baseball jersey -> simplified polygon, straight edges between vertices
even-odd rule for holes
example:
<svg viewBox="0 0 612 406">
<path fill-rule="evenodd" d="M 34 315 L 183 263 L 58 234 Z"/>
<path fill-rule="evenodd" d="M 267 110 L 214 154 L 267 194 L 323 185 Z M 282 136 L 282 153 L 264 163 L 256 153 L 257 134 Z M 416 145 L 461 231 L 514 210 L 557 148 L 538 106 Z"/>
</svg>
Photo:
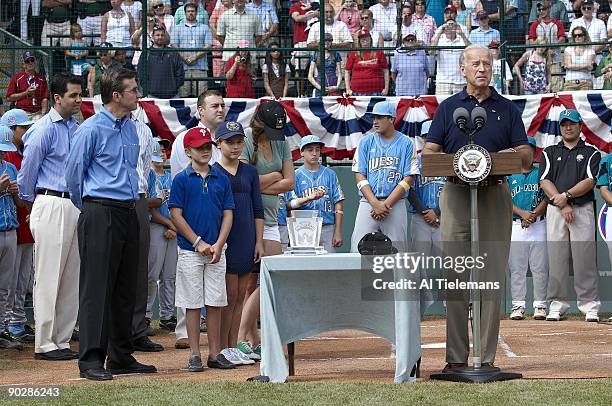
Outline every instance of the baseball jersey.
<svg viewBox="0 0 612 406">
<path fill-rule="evenodd" d="M 303 166 L 295 170 L 295 187 L 291 196 L 291 200 L 310 195 L 316 191 L 321 190 L 324 192 L 324 196 L 314 201 L 311 201 L 300 207 L 300 209 L 307 210 L 317 210 L 322 218 L 324 225 L 332 225 L 335 223 L 334 212 L 334 205 L 339 202 L 345 199 L 343 192 L 335 172 L 327 167 L 321 166 L 313 173 Z"/>
<path fill-rule="evenodd" d="M 532 211 L 541 203 L 544 198 L 544 193 L 539 184 L 539 168 L 535 167 L 527 174 L 514 174 L 506 178 L 507 179 L 511 194 L 513 205 L 523 210 Z M 520 216 L 513 214 L 513 219 L 520 219 Z"/>
<path fill-rule="evenodd" d="M 286 205 L 287 201 L 291 199 L 292 192 L 291 192 L 282 193 L 278 195 L 279 201 L 279 207 L 277 211 L 277 224 L 280 226 L 287 226 L 287 209 Z"/>
<path fill-rule="evenodd" d="M 365 176 L 369 183 L 373 193 L 377 199 L 387 198 L 402 179 L 407 176 L 419 174 L 417 155 L 413 142 L 410 138 L 397 131 L 395 135 L 390 141 L 383 140 L 377 133 L 369 133 L 361 139 L 357 151 L 354 156 L 353 171 L 358 172 Z M 408 197 L 405 192 L 403 198 Z M 363 193 L 359 193 L 363 198 Z"/>
<path fill-rule="evenodd" d="M 170 215 L 168 205 L 168 200 L 170 195 L 171 185 L 172 184 L 171 175 L 169 170 L 164 170 L 164 173 L 161 175 L 157 174 L 154 170 L 151 170 L 155 177 L 155 181 L 154 181 L 151 189 L 155 191 L 157 197 L 162 200 L 162 205 L 156 209 L 161 215 L 167 218 L 170 218 Z"/>
<path fill-rule="evenodd" d="M 609 153 L 601 159 L 600 167 L 596 185 L 599 188 L 603 186 L 607 186 L 609 191 L 612 191 L 612 154 Z"/>
<path fill-rule="evenodd" d="M 440 194 L 446 180 L 446 177 L 425 177 L 417 174 L 414 179 L 413 187 L 420 201 L 428 208 L 433 209 L 439 206 L 439 200 Z M 416 214 L 416 209 L 411 205 L 409 205 L 408 211 Z M 421 155 L 419 155 L 418 160 L 419 170 L 422 170 L 421 159 Z"/>
<path fill-rule="evenodd" d="M 19 224 L 17 218 L 16 206 L 15 206 L 12 194 L 7 191 L 3 191 L 0 195 L 0 231 L 7 231 L 17 229 Z M 3 160 L 0 163 L 0 174 L 7 174 L 11 181 L 16 181 L 17 177 L 17 168 L 12 164 Z"/>
</svg>

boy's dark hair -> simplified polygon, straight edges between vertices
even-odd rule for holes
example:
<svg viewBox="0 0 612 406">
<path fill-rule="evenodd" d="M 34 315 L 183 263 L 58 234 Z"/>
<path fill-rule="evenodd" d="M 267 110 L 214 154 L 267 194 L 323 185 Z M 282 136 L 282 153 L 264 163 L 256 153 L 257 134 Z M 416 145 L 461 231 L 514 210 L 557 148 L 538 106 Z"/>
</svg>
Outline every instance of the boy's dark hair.
<svg viewBox="0 0 612 406">
<path fill-rule="evenodd" d="M 54 75 L 51 80 L 50 86 L 50 90 L 52 97 L 57 94 L 61 97 L 63 97 L 67 91 L 67 87 L 69 83 L 74 84 L 81 86 L 82 84 L 82 79 L 70 73 L 62 72 Z"/>
<path fill-rule="evenodd" d="M 123 80 L 136 79 L 136 72 L 125 68 L 118 68 L 116 69 L 112 69 L 103 74 L 100 80 L 100 90 L 102 103 L 106 104 L 111 102 L 113 93 L 116 92 L 122 93 L 125 89 Z"/>
</svg>

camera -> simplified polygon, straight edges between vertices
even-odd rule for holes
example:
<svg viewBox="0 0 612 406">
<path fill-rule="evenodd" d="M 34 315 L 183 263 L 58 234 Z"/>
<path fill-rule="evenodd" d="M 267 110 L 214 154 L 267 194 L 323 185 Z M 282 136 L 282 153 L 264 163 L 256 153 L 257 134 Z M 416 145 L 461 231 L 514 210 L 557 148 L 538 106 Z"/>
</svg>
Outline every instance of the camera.
<svg viewBox="0 0 612 406">
<path fill-rule="evenodd" d="M 311 2 L 310 4 L 311 10 L 316 11 L 317 9 L 318 11 L 320 7 L 320 3 L 318 2 Z"/>
<path fill-rule="evenodd" d="M 244 63 L 247 62 L 247 58 L 242 56 L 240 58 L 240 62 Z"/>
</svg>

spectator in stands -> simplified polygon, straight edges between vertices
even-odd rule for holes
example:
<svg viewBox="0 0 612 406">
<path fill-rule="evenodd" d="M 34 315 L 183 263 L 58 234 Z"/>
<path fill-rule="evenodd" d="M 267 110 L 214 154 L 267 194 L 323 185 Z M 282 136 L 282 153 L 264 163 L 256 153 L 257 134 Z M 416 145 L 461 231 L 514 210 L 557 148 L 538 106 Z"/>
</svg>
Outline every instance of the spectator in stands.
<svg viewBox="0 0 612 406">
<path fill-rule="evenodd" d="M 499 41 L 493 40 L 488 46 L 489 49 L 493 58 L 492 75 L 490 85 L 494 87 L 499 94 L 509 94 L 509 87 L 512 80 L 512 73 L 507 62 L 500 59 L 500 54 L 499 49 L 500 45 Z M 505 69 L 504 77 L 502 81 L 502 69 Z"/>
<path fill-rule="evenodd" d="M 601 60 L 596 69 L 594 73 L 595 77 L 602 77 L 603 75 L 604 81 L 603 90 L 612 90 L 612 37 L 608 41 L 608 55 Z"/>
<path fill-rule="evenodd" d="M 221 44 L 226 48 L 236 48 L 239 41 L 247 41 L 249 47 L 253 48 L 260 44 L 263 33 L 260 19 L 256 12 L 246 9 L 246 0 L 233 0 L 234 7 L 221 15 L 217 27 L 217 36 Z M 235 51 L 223 51 L 223 60 L 226 65 L 229 60 L 234 58 Z M 256 64 L 255 58 L 252 58 L 251 63 Z"/>
<path fill-rule="evenodd" d="M 608 37 L 608 33 L 606 29 L 606 24 L 601 20 L 594 16 L 595 4 L 592 0 L 583 0 L 581 5 L 582 17 L 575 19 L 572 23 L 569 31 L 573 32 L 574 28 L 579 26 L 586 29 L 592 42 L 602 42 L 602 44 L 591 46 L 596 54 L 595 63 L 600 63 L 602 56 L 601 52 L 605 49 L 605 42 Z M 594 89 L 601 89 L 603 85 L 603 77 L 594 81 L 593 86 Z"/>
<path fill-rule="evenodd" d="M 175 26 L 174 32 L 172 38 L 172 46 L 176 48 L 209 48 L 212 44 L 212 35 L 208 26 L 200 23 L 196 20 L 197 5 L 193 3 L 188 3 L 184 7 L 186 18 L 183 22 Z M 196 97 L 208 88 L 206 80 L 202 81 L 197 79 L 205 79 L 207 76 L 208 65 L 206 56 L 209 51 L 203 50 L 195 50 L 192 52 L 180 52 L 179 55 L 183 62 L 183 67 L 185 71 L 185 77 L 188 81 L 180 89 L 179 93 L 181 97 Z M 195 82 L 188 79 L 196 79 Z"/>
<path fill-rule="evenodd" d="M 435 56 L 437 60 L 436 87 L 435 95 L 452 95 L 461 91 L 466 83 L 465 79 L 460 70 L 460 58 L 462 51 L 461 49 L 444 49 L 432 51 Z M 450 47 L 463 46 L 468 46 L 470 43 L 463 32 L 460 26 L 452 20 L 448 20 L 436 33 L 431 42 L 431 46 L 446 46 Z"/>
<path fill-rule="evenodd" d="M 40 0 L 21 0 L 20 2 L 21 6 L 19 10 L 20 14 L 20 36 L 22 40 L 26 41 L 30 41 L 31 37 L 28 36 L 28 11 L 31 5 L 31 17 L 39 17 L 41 9 L 40 8 L 41 4 Z M 32 30 L 32 27 L 29 28 Z"/>
<path fill-rule="evenodd" d="M 288 64 L 286 64 L 277 42 L 271 42 L 263 64 L 261 68 L 263 77 L 264 87 L 266 91 L 266 96 L 278 98 L 283 97 L 287 97 L 288 91 L 288 79 L 291 74 L 291 70 Z"/>
<path fill-rule="evenodd" d="M 23 71 L 15 73 L 11 78 L 7 89 L 6 98 L 14 104 L 14 107 L 26 111 L 29 119 L 34 121 L 40 118 L 48 112 L 49 108 L 49 94 L 47 82 L 44 76 L 37 72 L 36 67 L 36 59 L 32 51 L 27 51 L 22 54 L 23 67 Z"/>
<path fill-rule="evenodd" d="M 593 89 L 593 80 L 592 69 L 595 62 L 595 52 L 592 46 L 569 46 L 565 48 L 564 55 L 564 64 L 566 72 L 564 86 L 563 90 L 567 91 L 576 90 L 589 90 Z M 586 28 L 579 26 L 571 30 L 571 34 L 572 42 L 577 43 L 592 42 Z"/>
<path fill-rule="evenodd" d="M 234 53 L 233 57 L 229 59 L 226 65 L 226 97 L 231 98 L 255 98 L 253 83 L 256 79 L 253 69 L 253 64 L 251 55 L 249 51 L 240 50 Z M 249 48 L 249 40 L 238 40 L 237 48 Z"/>
<path fill-rule="evenodd" d="M 319 17 L 319 13 L 318 8 L 314 10 L 308 0 L 300 0 L 291 6 L 289 10 L 290 15 L 293 22 L 293 44 L 294 48 L 306 48 L 306 42 L 309 34 L 305 31 L 307 25 L 307 21 L 315 17 Z M 304 71 L 308 65 L 310 53 L 306 50 L 297 50 L 292 52 L 292 62 L 295 67 L 295 74 L 297 78 L 303 76 Z M 296 83 L 298 97 L 305 96 L 304 87 L 299 79 Z"/>
<path fill-rule="evenodd" d="M 68 46 L 70 33 L 70 19 L 72 15 L 72 0 L 42 0 L 42 13 L 45 17 L 41 37 L 41 46 L 54 46 L 59 44 L 62 46 Z M 65 35 L 65 38 L 60 37 Z"/>
<path fill-rule="evenodd" d="M 416 0 L 414 4 L 414 8 L 415 12 L 412 17 L 412 22 L 418 26 L 421 26 L 425 33 L 426 37 L 425 44 L 430 44 L 432 39 L 435 34 L 437 27 L 436 23 L 434 19 L 431 15 L 426 14 L 426 0 Z"/>
<path fill-rule="evenodd" d="M 184 83 L 185 74 L 182 62 L 177 52 L 165 52 L 151 52 L 147 54 L 147 81 L 148 85 L 147 89 L 148 93 L 148 97 L 166 99 L 177 98 L 179 89 Z M 166 32 L 163 27 L 157 26 L 153 30 L 153 49 L 162 49 L 167 48 L 166 43 Z M 138 77 L 143 78 L 144 68 L 143 59 L 141 58 L 138 65 Z"/>
<path fill-rule="evenodd" d="M 370 7 L 369 9 L 372 13 L 374 17 L 373 25 L 374 24 L 372 31 L 381 33 L 386 46 L 393 46 L 393 36 L 396 36 L 398 11 L 395 3 L 390 2 L 390 0 L 378 0 L 378 3 Z"/>
<path fill-rule="evenodd" d="M 470 31 L 468 29 L 465 25 L 457 23 L 457 11 L 456 6 L 452 5 L 454 4 L 449 4 L 444 8 L 443 19 L 444 22 L 451 20 L 455 21 L 458 25 L 459 24 L 462 30 L 466 36 L 469 36 Z"/>
<path fill-rule="evenodd" d="M 170 38 L 172 35 L 174 28 L 174 18 L 171 13 L 171 8 L 169 11 L 162 0 L 153 0 L 148 4 L 149 9 L 148 12 L 152 13 L 156 20 L 156 25 L 162 26 L 168 35 L 166 45 L 169 44 Z"/>
<path fill-rule="evenodd" d="M 226 11 L 232 8 L 232 0 L 221 0 L 221 6 L 215 7 L 210 17 L 210 22 L 209 27 L 212 33 L 213 38 L 212 45 L 213 48 L 223 48 L 217 37 L 217 29 L 218 21 L 221 15 Z M 224 71 L 224 64 L 222 58 L 222 52 L 216 51 L 212 53 L 213 57 L 212 61 L 213 75 L 215 77 L 219 77 L 223 75 Z"/>
<path fill-rule="evenodd" d="M 505 40 L 513 44 L 521 43 L 524 36 L 523 31 L 523 27 L 522 16 L 519 16 L 519 11 L 526 11 L 524 10 L 519 10 L 519 0 L 504 0 L 505 10 L 504 18 Z M 480 19 L 477 14 L 482 11 L 486 11 L 489 18 L 489 25 L 498 31 L 500 18 L 499 7 L 499 0 L 480 0 L 476 7 L 477 17 L 480 23 Z M 483 45 L 485 46 L 489 43 Z"/>
<path fill-rule="evenodd" d="M 550 18 L 560 21 L 564 25 L 569 25 L 568 14 L 564 3 L 560 0 L 542 0 L 538 1 L 533 1 L 529 17 L 529 24 L 533 23 L 536 19 L 541 18 L 540 8 L 548 6 L 550 10 L 549 14 Z"/>
<path fill-rule="evenodd" d="M 388 63 L 383 51 L 379 50 L 373 51 L 360 49 L 350 53 L 346 64 L 345 71 L 346 94 L 349 96 L 374 96 L 387 95 L 389 90 L 389 71 Z M 372 38 L 368 30 L 363 29 L 358 32 L 359 48 L 367 48 L 372 47 Z"/>
<path fill-rule="evenodd" d="M 365 9 L 360 11 L 360 22 L 361 30 L 368 30 L 372 38 L 372 42 L 375 46 L 380 47 L 384 47 L 384 42 L 383 37 L 380 32 L 372 31 L 373 29 L 374 19 L 373 14 L 369 9 Z M 359 43 L 357 35 L 358 35 L 359 30 L 353 34 L 353 44 L 357 44 Z"/>
<path fill-rule="evenodd" d="M 131 37 L 135 30 L 133 17 L 121 8 L 122 0 L 110 0 L 112 9 L 109 11 L 102 17 L 100 37 L 101 42 L 107 42 L 118 48 L 127 47 L 131 46 Z"/>
<path fill-rule="evenodd" d="M 143 6 L 140 1 L 130 0 L 123 0 L 121 7 L 124 12 L 128 13 L 132 16 L 134 23 L 135 27 L 140 26 L 142 22 L 141 18 L 142 16 Z"/>
<path fill-rule="evenodd" d="M 99 45 L 102 41 L 100 41 L 102 16 L 112 8 L 108 0 L 78 0 L 78 12 L 79 18 L 77 21 L 82 28 L 84 38 L 87 44 Z"/>
<path fill-rule="evenodd" d="M 391 72 L 392 79 L 395 83 L 395 92 L 396 96 L 410 96 L 414 97 L 427 94 L 428 80 L 431 73 L 428 57 L 423 50 L 413 48 L 417 43 L 417 38 L 415 34 L 409 33 L 403 38 L 402 43 L 403 47 L 407 47 L 407 50 L 396 50 L 392 59 Z"/>
<path fill-rule="evenodd" d="M 82 77 L 88 70 L 90 65 L 85 59 L 88 55 L 88 51 L 82 48 L 87 46 L 83 39 L 81 25 L 75 24 L 71 26 L 71 49 L 65 51 L 65 54 L 69 72 L 78 77 Z"/>
<path fill-rule="evenodd" d="M 321 97 L 321 71 L 325 77 L 326 90 L 326 95 L 333 96 L 339 95 L 339 89 L 342 81 L 341 68 L 341 57 L 337 52 L 329 50 L 333 42 L 333 37 L 331 33 L 325 33 L 325 51 L 322 59 L 318 51 L 312 55 L 308 74 L 308 79 L 315 89 L 313 92 L 313 97 Z"/>
<path fill-rule="evenodd" d="M 544 0 L 538 4 L 537 9 L 539 16 L 530 26 L 528 39 L 530 44 L 534 44 L 539 37 L 545 40 L 543 43 L 558 43 L 565 42 L 566 38 L 564 28 L 562 22 L 554 18 L 551 18 L 551 0 Z M 561 48 L 549 48 L 551 59 L 549 69 L 551 78 L 549 91 L 558 92 L 563 88 L 563 80 L 561 64 Z M 565 11 L 565 7 L 561 8 Z"/>
<path fill-rule="evenodd" d="M 153 29 L 155 25 L 156 20 L 153 14 L 147 13 L 147 30 L 146 34 L 147 44 L 147 48 L 152 47 L 153 43 Z M 142 45 L 142 39 L 143 31 L 142 27 L 140 27 L 134 31 L 131 39 L 133 47 L 140 48 Z M 141 51 L 135 51 L 133 56 L 132 63 L 133 66 L 137 66 L 139 62 Z"/>
<path fill-rule="evenodd" d="M 402 20 L 401 31 L 401 35 L 403 39 L 409 34 L 414 34 L 417 40 L 417 43 L 421 45 L 427 45 L 427 37 L 421 25 L 414 24 L 412 20 L 413 12 L 411 3 L 407 3 L 402 6 L 401 15 Z"/>
<path fill-rule="evenodd" d="M 468 38 L 469 38 L 470 43 L 483 46 L 487 46 L 492 41 L 500 41 L 500 34 L 497 29 L 493 28 L 489 25 L 489 15 L 486 10 L 482 10 L 477 13 L 477 17 L 479 25 L 478 27 L 471 31 Z"/>
<path fill-rule="evenodd" d="M 89 97 L 93 97 L 100 94 L 100 80 L 102 75 L 110 70 L 119 68 L 120 64 L 114 59 L 115 51 L 101 49 L 97 54 L 99 62 L 89 67 L 87 87 Z M 102 48 L 109 48 L 113 46 L 109 43 L 103 43 L 99 45 Z"/>
<path fill-rule="evenodd" d="M 252 2 L 246 4 L 246 9 L 254 11 L 259 16 L 263 34 L 256 46 L 266 47 L 271 37 L 275 35 L 278 30 L 279 24 L 279 20 L 274 5 L 270 2 L 262 0 L 252 0 Z"/>
<path fill-rule="evenodd" d="M 551 51 L 547 48 L 529 48 L 514 65 L 514 71 L 525 95 L 543 94 L 551 91 L 552 82 L 550 65 L 551 57 Z M 548 42 L 542 37 L 538 37 L 533 44 L 545 44 Z M 525 69 L 524 78 L 521 74 L 521 68 L 525 64 Z"/>
<path fill-rule="evenodd" d="M 336 19 L 345 23 L 347 26 L 351 35 L 351 36 L 360 29 L 360 12 L 357 3 L 353 0 L 343 0 L 340 10 L 336 15 Z"/>
<path fill-rule="evenodd" d="M 196 14 L 196 19 L 198 24 L 205 25 L 209 25 L 209 15 L 206 10 L 202 0 L 186 0 L 184 4 L 177 9 L 174 15 L 174 25 L 178 26 L 183 23 L 186 19 L 185 9 L 187 5 L 191 4 L 195 6 L 197 11 Z M 216 3 L 216 1 L 212 1 L 212 3 Z"/>
<path fill-rule="evenodd" d="M 338 48 L 351 48 L 353 44 L 353 39 L 351 36 L 347 25 L 342 21 L 334 20 L 335 11 L 331 5 L 326 5 L 324 10 L 325 28 L 326 33 L 331 33 L 333 37 L 333 42 L 332 46 Z M 320 41 L 320 25 L 318 22 L 311 25 L 308 35 L 307 42 L 307 46 L 310 48 L 318 48 Z"/>
<path fill-rule="evenodd" d="M 471 31 L 472 23 L 471 12 L 468 8 L 467 10 L 464 0 L 452 0 L 449 5 L 454 5 L 455 9 L 458 14 L 455 19 L 458 24 L 465 26 L 469 33 L 470 29 Z"/>
</svg>

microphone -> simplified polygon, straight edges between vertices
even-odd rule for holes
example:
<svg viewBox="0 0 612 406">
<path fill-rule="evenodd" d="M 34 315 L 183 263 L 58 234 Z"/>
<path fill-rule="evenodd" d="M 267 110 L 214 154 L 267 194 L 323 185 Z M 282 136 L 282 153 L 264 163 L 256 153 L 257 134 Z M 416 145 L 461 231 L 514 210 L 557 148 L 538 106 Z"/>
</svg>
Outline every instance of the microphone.
<svg viewBox="0 0 612 406">
<path fill-rule="evenodd" d="M 465 108 L 461 107 L 456 109 L 455 109 L 453 113 L 453 121 L 455 124 L 460 130 L 466 134 L 470 134 L 469 133 L 467 126 L 469 115 L 468 111 Z"/>
<path fill-rule="evenodd" d="M 485 109 L 479 106 L 473 109 L 471 113 L 471 117 L 473 125 L 473 133 L 475 133 L 479 131 L 479 130 L 483 128 L 487 120 L 487 115 Z"/>
</svg>

